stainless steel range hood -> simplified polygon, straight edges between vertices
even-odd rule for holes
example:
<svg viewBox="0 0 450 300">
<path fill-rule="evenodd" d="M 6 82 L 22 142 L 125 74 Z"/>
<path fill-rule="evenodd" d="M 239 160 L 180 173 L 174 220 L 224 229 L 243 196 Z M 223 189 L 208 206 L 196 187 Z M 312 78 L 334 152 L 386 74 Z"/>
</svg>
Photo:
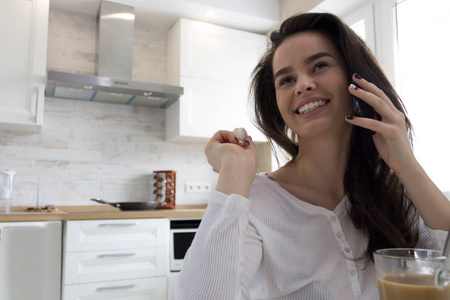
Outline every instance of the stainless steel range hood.
<svg viewBox="0 0 450 300">
<path fill-rule="evenodd" d="M 117 103 L 160 108 L 165 108 L 177 100 L 183 93 L 182 87 L 151 83 L 132 81 L 133 48 L 134 14 L 134 8 L 126 5 L 103 1 L 100 8 L 99 25 L 99 76 L 87 75 L 54 71 L 47 71 L 47 83 L 45 96 L 66 99 Z"/>
</svg>

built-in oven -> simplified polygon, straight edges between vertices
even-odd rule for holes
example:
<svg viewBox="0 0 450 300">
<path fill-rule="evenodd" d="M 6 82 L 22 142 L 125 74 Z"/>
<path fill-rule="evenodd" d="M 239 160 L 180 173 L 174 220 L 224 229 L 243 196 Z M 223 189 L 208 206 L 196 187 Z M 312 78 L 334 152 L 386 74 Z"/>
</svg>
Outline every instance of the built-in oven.
<svg viewBox="0 0 450 300">
<path fill-rule="evenodd" d="M 179 272 L 182 268 L 185 255 L 193 240 L 201 221 L 200 219 L 171 219 L 170 222 L 170 272 Z"/>
</svg>

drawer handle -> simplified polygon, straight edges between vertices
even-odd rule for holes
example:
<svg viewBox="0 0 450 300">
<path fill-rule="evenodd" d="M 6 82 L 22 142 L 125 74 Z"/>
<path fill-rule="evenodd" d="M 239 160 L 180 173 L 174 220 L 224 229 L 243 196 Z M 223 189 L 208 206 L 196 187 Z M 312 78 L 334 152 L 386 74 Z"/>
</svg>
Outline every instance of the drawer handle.
<svg viewBox="0 0 450 300">
<path fill-rule="evenodd" d="M 7 226 L 2 228 L 5 229 L 26 229 L 39 228 L 43 228 L 43 226 L 35 225 L 31 225 L 29 226 L 25 225 L 21 226 L 19 225 L 17 226 Z"/>
<path fill-rule="evenodd" d="M 99 227 L 126 227 L 135 226 L 138 224 L 136 223 L 107 223 L 105 224 L 99 224 Z"/>
<path fill-rule="evenodd" d="M 98 255 L 98 258 L 116 257 L 127 257 L 136 255 L 136 253 L 118 253 L 114 254 L 104 254 Z"/>
<path fill-rule="evenodd" d="M 115 290 L 126 289 L 130 289 L 136 287 L 136 285 L 134 284 L 128 284 L 130 285 L 113 286 L 105 287 L 101 287 L 97 288 L 97 291 L 102 291 Z"/>
</svg>

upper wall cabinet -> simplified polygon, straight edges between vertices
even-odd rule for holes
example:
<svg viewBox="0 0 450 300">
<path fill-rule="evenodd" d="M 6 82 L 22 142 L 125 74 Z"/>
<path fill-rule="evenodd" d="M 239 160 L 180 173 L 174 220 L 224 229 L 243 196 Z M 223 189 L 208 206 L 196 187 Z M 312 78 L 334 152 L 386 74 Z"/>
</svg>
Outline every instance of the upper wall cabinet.
<svg viewBox="0 0 450 300">
<path fill-rule="evenodd" d="M 168 41 L 167 70 L 167 83 L 184 87 L 184 95 L 175 103 L 166 109 L 166 139 L 171 140 L 202 140 L 209 139 L 218 129 L 232 130 L 237 127 L 245 127 L 255 142 L 267 140 L 252 124 L 249 116 L 252 111 L 252 107 L 248 105 L 250 81 L 252 71 L 268 45 L 266 36 L 185 19 L 180 19 L 169 32 Z"/>
<path fill-rule="evenodd" d="M 0 1 L 0 121 L 0 130 L 12 130 L 32 132 L 38 132 L 42 129 L 44 105 L 44 90 L 45 86 L 48 26 L 49 0 L 16 0 L 14 1 Z"/>
</svg>

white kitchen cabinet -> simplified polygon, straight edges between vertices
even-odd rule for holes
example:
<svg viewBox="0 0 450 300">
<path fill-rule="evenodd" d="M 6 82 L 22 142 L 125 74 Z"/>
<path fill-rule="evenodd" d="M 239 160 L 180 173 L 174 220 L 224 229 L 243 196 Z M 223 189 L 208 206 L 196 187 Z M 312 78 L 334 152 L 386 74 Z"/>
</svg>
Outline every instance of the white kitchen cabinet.
<svg viewBox="0 0 450 300">
<path fill-rule="evenodd" d="M 8 222 L 0 223 L 0 299 L 5 300 L 60 300 L 61 278 L 62 226 L 60 221 L 50 221 L 48 222 Z"/>
<path fill-rule="evenodd" d="M 111 282 L 105 282 L 66 286 L 63 293 L 62 299 L 67 300 L 89 300 L 93 299 L 100 300 L 110 300 L 114 299 L 121 300 L 141 300 L 166 299 L 166 283 L 167 281 L 165 277 L 158 277 L 156 278 L 152 278 L 129 280 L 123 280 L 119 282 L 115 281 Z"/>
<path fill-rule="evenodd" d="M 39 132 L 43 127 L 44 95 L 46 68 L 47 45 L 48 27 L 49 0 L 16 0 L 14 1 L 0 1 L 0 122 L 0 130 L 15 130 L 29 132 Z"/>
<path fill-rule="evenodd" d="M 217 130 L 222 129 L 232 130 L 236 127 L 244 127 L 252 137 L 254 141 L 266 141 L 262 134 L 254 127 L 250 120 L 248 104 L 251 73 L 265 50 L 267 45 L 267 38 L 263 35 L 256 34 L 191 20 L 180 19 L 169 32 L 168 39 L 167 70 L 167 83 L 184 87 L 184 93 L 177 102 L 166 109 L 166 139 L 171 140 L 191 141 L 209 139 Z"/>
<path fill-rule="evenodd" d="M 169 219 L 128 219 L 120 220 L 67 221 L 64 232 L 63 275 L 63 300 L 82 299 L 145 299 L 162 300 L 167 298 L 167 277 L 169 273 L 168 259 L 169 223 Z"/>
</svg>

